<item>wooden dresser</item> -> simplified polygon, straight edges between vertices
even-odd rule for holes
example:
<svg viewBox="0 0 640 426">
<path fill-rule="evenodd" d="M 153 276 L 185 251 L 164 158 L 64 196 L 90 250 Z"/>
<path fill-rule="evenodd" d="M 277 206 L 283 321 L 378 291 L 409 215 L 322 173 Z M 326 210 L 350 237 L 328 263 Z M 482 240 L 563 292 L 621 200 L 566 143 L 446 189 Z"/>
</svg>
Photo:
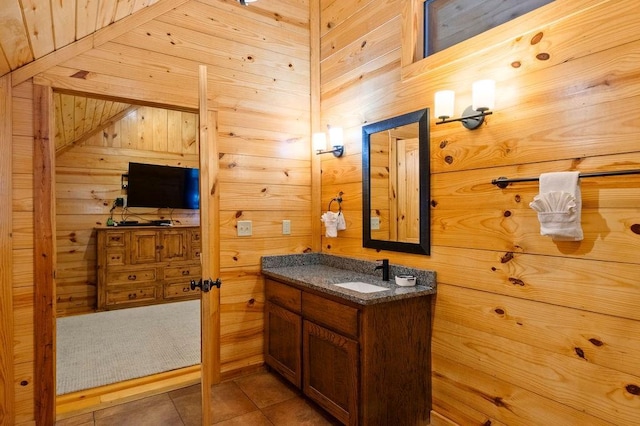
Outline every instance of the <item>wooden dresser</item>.
<svg viewBox="0 0 640 426">
<path fill-rule="evenodd" d="M 201 264 L 200 260 L 201 236 L 199 227 L 167 227 L 163 226 L 145 227 L 119 227 L 97 228 L 97 274 L 98 278 L 97 299 L 97 311 L 149 305 L 196 298 L 199 298 L 199 289 L 191 290 L 189 281 L 201 279 Z"/>
</svg>

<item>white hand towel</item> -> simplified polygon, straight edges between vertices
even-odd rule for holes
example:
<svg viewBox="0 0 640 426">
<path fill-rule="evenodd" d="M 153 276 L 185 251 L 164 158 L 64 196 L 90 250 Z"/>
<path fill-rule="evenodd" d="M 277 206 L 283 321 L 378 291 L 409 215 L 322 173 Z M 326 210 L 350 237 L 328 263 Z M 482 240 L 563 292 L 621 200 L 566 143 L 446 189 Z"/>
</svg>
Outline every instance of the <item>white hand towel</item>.
<svg viewBox="0 0 640 426">
<path fill-rule="evenodd" d="M 338 221 L 337 214 L 330 211 L 326 211 L 321 217 L 321 221 L 325 223 L 325 233 L 326 237 L 337 237 L 337 229 Z"/>
<path fill-rule="evenodd" d="M 337 231 L 346 230 L 346 223 L 344 215 L 340 210 L 337 215 Z"/>
<path fill-rule="evenodd" d="M 556 173 L 543 173 L 540 177 L 539 193 L 529 205 L 533 209 L 538 212 L 538 217 L 541 227 L 540 231 L 541 235 L 548 236 L 557 241 L 580 241 L 584 238 L 581 226 L 581 195 L 579 183 L 579 172 L 558 172 Z"/>
</svg>

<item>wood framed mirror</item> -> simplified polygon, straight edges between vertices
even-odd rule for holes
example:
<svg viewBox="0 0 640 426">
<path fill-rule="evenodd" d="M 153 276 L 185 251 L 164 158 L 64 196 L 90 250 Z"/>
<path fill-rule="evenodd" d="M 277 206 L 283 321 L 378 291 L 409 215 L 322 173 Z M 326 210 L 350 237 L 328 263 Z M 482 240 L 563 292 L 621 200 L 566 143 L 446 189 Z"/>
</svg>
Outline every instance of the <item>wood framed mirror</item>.
<svg viewBox="0 0 640 426">
<path fill-rule="evenodd" d="M 418 254 L 430 254 L 430 213 L 429 208 L 430 186 L 429 144 L 428 123 L 429 109 L 420 110 L 364 126 L 362 131 L 363 209 L 363 247 Z"/>
</svg>

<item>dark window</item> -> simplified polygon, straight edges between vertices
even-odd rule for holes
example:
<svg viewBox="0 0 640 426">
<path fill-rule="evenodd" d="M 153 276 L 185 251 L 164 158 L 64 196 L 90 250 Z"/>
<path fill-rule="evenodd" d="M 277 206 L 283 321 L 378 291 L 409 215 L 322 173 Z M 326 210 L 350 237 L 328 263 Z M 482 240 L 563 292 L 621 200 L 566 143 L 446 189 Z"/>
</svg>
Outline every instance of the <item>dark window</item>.
<svg viewBox="0 0 640 426">
<path fill-rule="evenodd" d="M 426 0 L 424 6 L 424 57 L 445 49 L 500 25 L 547 4 L 554 0 Z"/>
</svg>

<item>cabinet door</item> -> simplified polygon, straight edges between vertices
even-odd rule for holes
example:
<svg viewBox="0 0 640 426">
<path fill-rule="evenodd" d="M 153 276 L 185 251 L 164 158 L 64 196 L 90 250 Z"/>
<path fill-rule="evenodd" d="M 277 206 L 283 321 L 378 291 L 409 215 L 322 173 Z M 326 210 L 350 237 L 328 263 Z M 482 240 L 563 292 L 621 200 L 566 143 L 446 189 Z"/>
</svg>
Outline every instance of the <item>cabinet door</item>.
<svg viewBox="0 0 640 426">
<path fill-rule="evenodd" d="M 301 372 L 301 358 L 302 320 L 300 315 L 296 314 L 268 301 L 265 308 L 265 362 L 298 388 L 301 388 L 302 377 Z"/>
<path fill-rule="evenodd" d="M 130 242 L 131 258 L 131 263 L 135 264 L 154 263 L 159 261 L 159 236 L 157 232 L 152 230 L 137 230 L 131 232 Z"/>
<path fill-rule="evenodd" d="M 188 256 L 188 249 L 187 230 L 171 230 L 169 231 L 162 231 L 161 236 L 160 253 L 161 261 L 178 261 L 187 260 Z"/>
<path fill-rule="evenodd" d="M 318 325 L 305 319 L 303 326 L 303 392 L 344 424 L 349 425 L 358 425 L 358 391 L 359 347 L 357 342 Z"/>
</svg>

